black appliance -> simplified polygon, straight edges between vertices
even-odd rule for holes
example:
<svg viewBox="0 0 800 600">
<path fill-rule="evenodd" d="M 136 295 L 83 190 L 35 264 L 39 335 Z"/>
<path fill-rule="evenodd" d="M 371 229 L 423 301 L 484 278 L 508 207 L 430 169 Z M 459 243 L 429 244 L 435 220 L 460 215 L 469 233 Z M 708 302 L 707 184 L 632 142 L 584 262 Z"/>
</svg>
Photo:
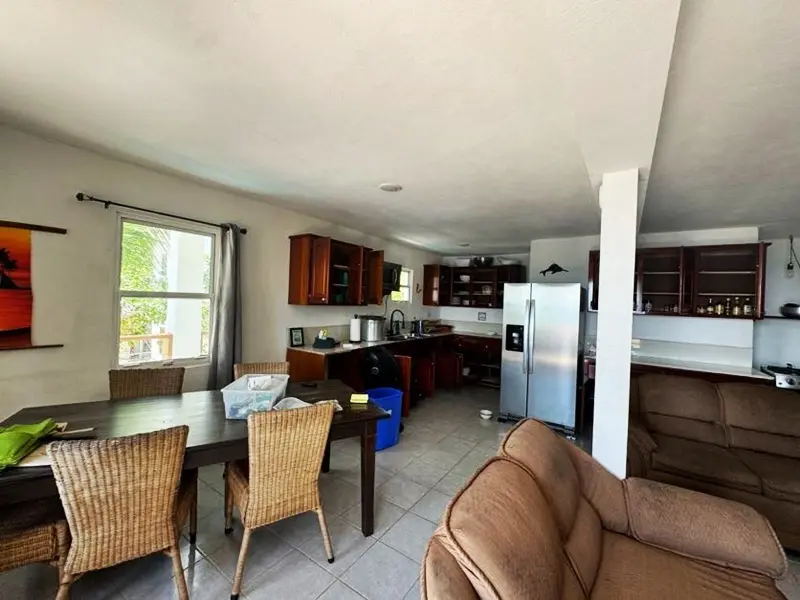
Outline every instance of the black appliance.
<svg viewBox="0 0 800 600">
<path fill-rule="evenodd" d="M 362 371 L 365 389 L 370 389 L 382 387 L 400 388 L 401 375 L 399 367 L 393 355 L 385 348 L 381 346 L 368 348 L 364 352 L 362 362 Z"/>
<path fill-rule="evenodd" d="M 400 275 L 402 268 L 400 264 L 384 262 L 383 270 L 382 289 L 382 295 L 385 296 L 394 291 L 400 291 Z"/>
<path fill-rule="evenodd" d="M 379 346 L 366 349 L 362 361 L 362 370 L 365 389 L 369 389 L 385 387 L 400 389 L 401 375 L 399 367 L 393 355 L 383 347 Z M 402 434 L 404 427 L 401 421 L 400 431 Z"/>
</svg>

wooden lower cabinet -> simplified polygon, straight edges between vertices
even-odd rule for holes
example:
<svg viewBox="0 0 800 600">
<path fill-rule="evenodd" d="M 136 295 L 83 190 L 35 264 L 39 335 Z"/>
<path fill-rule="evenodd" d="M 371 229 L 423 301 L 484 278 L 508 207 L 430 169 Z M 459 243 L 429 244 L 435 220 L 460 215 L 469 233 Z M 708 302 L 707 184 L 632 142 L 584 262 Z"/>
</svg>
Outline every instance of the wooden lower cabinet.
<svg viewBox="0 0 800 600">
<path fill-rule="evenodd" d="M 500 387 L 500 375 L 502 347 L 502 340 L 498 337 L 471 336 L 467 334 L 458 334 L 453 341 L 453 350 L 462 356 L 462 383 L 471 383 L 496 388 Z"/>
</svg>

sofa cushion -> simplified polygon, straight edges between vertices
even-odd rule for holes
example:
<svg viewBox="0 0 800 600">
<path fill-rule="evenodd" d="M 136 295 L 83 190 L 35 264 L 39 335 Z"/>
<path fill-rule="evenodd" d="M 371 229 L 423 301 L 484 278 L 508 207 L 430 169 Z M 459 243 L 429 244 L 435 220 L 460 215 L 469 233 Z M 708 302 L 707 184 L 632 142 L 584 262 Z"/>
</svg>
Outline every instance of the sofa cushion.
<svg viewBox="0 0 800 600">
<path fill-rule="evenodd" d="M 738 449 L 732 449 L 733 453 L 744 462 L 746 466 L 760 478 L 765 495 L 777 499 L 800 503 L 800 459 Z"/>
<path fill-rule="evenodd" d="M 559 599 L 563 597 L 565 565 L 566 561 L 557 525 L 546 500 L 532 474 L 523 466 L 506 458 L 495 457 L 486 462 L 469 483 L 450 503 L 442 521 L 441 530 L 445 538 L 445 545 L 469 579 L 480 598 L 514 599 L 519 598 Z"/>
<path fill-rule="evenodd" d="M 580 480 L 568 453 L 562 445 L 565 441 L 560 439 L 552 430 L 542 423 L 534 420 L 526 420 L 521 422 L 504 438 L 499 451 L 500 455 L 509 457 L 522 464 L 535 475 L 539 488 L 544 495 L 556 520 L 561 537 L 565 539 L 571 530 L 578 506 L 580 495 Z"/>
<path fill-rule="evenodd" d="M 462 598 L 466 600 L 479 600 L 477 595 L 469 580 L 454 558 L 444 546 L 438 536 L 434 535 L 429 542 L 424 557 L 420 580 L 423 597 L 432 599 L 441 598 Z"/>
<path fill-rule="evenodd" d="M 723 402 L 725 419 L 729 429 L 730 446 L 792 457 L 800 459 L 800 398 L 796 392 L 781 390 L 771 386 L 740 383 L 724 383 L 717 386 Z"/>
<path fill-rule="evenodd" d="M 672 436 L 724 446 L 728 444 L 723 424 L 721 402 L 715 386 L 704 380 L 694 378 L 651 374 L 640 376 L 638 385 L 641 416 L 650 431 Z"/>
<path fill-rule="evenodd" d="M 603 560 L 591 596 L 591 600 L 660 600 L 670 598 L 692 600 L 696 599 L 711 600 L 778 600 L 783 598 L 771 579 L 765 576 L 729 569 L 709 563 L 686 558 L 674 553 L 640 543 L 629 537 L 605 531 L 603 538 Z"/>
<path fill-rule="evenodd" d="M 652 467 L 657 470 L 713 482 L 756 493 L 761 493 L 761 484 L 759 478 L 738 458 L 730 450 L 714 445 L 654 433 L 653 437 L 658 446 L 651 456 Z"/>
</svg>

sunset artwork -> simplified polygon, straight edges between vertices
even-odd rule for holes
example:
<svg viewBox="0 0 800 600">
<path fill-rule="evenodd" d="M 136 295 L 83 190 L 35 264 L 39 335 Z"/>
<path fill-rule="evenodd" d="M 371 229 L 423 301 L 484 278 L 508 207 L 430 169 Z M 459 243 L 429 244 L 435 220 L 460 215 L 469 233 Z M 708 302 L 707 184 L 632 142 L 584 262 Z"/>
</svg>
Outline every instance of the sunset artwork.
<svg viewBox="0 0 800 600">
<path fill-rule="evenodd" d="M 32 325 L 33 299 L 31 279 L 31 230 L 4 227 L 0 227 L 0 349 L 30 347 L 32 343 L 31 332 Z"/>
</svg>

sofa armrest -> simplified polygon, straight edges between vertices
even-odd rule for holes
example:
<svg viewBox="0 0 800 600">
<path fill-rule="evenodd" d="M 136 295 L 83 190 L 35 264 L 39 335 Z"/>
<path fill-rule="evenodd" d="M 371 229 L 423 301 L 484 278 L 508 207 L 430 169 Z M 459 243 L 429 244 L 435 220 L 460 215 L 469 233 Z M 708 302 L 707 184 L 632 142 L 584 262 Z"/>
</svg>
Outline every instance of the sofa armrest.
<svg viewBox="0 0 800 600">
<path fill-rule="evenodd" d="M 628 443 L 627 477 L 646 477 L 650 462 L 650 455 L 658 447 L 649 432 L 640 420 L 633 415 L 629 415 Z"/>
<path fill-rule="evenodd" d="M 641 421 L 632 415 L 629 418 L 628 437 L 629 443 L 633 443 L 639 449 L 643 456 L 649 458 L 649 456 L 658 446 L 647 429 Z"/>
<path fill-rule="evenodd" d="M 787 569 L 786 557 L 769 522 L 753 508 L 740 503 L 661 483 L 637 478 L 629 478 L 623 482 L 629 515 L 631 536 L 641 542 L 692 558 L 714 563 L 725 567 L 763 574 L 774 579 L 781 578 Z"/>
</svg>

